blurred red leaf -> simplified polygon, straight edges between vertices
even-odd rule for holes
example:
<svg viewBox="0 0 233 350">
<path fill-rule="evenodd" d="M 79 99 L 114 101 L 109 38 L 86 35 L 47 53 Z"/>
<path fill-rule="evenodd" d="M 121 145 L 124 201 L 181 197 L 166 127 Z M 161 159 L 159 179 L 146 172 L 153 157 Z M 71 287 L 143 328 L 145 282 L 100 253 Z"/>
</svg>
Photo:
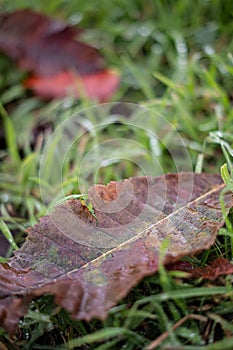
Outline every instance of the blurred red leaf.
<svg viewBox="0 0 233 350">
<path fill-rule="evenodd" d="M 96 185 L 89 189 L 89 196 L 98 221 L 80 200 L 71 200 L 59 206 L 48 216 L 43 217 L 37 225 L 28 229 L 28 237 L 24 245 L 17 251 L 9 263 L 0 264 L 0 324 L 12 335 L 20 318 L 26 311 L 26 307 L 31 299 L 44 294 L 53 294 L 57 304 L 67 309 L 74 318 L 89 320 L 93 318 L 105 319 L 109 309 L 128 293 L 130 289 L 144 277 L 157 272 L 161 251 L 163 258 L 161 262 L 166 265 L 175 262 L 185 255 L 194 254 L 213 245 L 219 229 L 223 224 L 219 195 L 224 186 L 219 175 L 183 173 L 165 175 L 157 178 L 149 177 L 139 177 L 127 179 L 120 182 L 111 182 L 108 186 Z M 232 193 L 228 192 L 224 198 L 227 211 L 233 204 Z"/>
<path fill-rule="evenodd" d="M 42 98 L 48 98 L 63 97 L 67 95 L 72 95 L 77 97 L 81 95 L 87 96 L 90 98 L 95 98 L 102 102 L 107 101 L 111 97 L 114 92 L 119 81 L 119 74 L 112 70 L 102 70 L 94 73 L 81 76 L 74 72 L 67 72 L 65 71 L 57 74 L 57 75 L 50 77 L 34 76 L 30 77 L 24 82 L 24 86 L 33 90 L 36 94 Z"/>
<path fill-rule="evenodd" d="M 60 97 L 70 93 L 80 96 L 77 82 L 80 78 L 86 95 L 90 98 L 95 98 L 101 100 L 107 100 L 117 88 L 119 81 L 119 74 L 105 68 L 105 63 L 103 58 L 96 49 L 76 39 L 80 32 L 75 28 L 42 14 L 26 9 L 0 15 L 0 50 L 9 56 L 17 62 L 20 68 L 30 71 L 32 74 L 25 83 L 26 87 L 31 89 L 41 97 L 46 98 Z"/>
</svg>

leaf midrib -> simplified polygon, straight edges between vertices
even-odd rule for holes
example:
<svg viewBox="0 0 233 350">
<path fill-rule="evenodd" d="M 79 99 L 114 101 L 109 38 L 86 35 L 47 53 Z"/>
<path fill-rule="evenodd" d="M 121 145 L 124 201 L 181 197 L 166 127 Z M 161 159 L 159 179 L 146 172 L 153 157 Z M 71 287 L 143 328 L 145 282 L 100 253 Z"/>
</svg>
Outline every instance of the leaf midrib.
<svg viewBox="0 0 233 350">
<path fill-rule="evenodd" d="M 201 200 L 215 192 L 216 192 L 225 187 L 225 186 L 224 182 L 220 185 L 214 186 L 214 188 L 203 194 L 191 201 L 172 212 L 165 217 L 153 224 L 148 227 L 144 230 L 141 231 L 141 232 L 122 243 L 105 253 L 90 261 L 79 268 L 80 269 L 82 269 L 86 267 L 91 263 L 93 263 L 108 255 L 113 253 L 118 250 L 122 247 L 127 244 L 129 244 L 135 241 L 142 236 L 148 231 L 153 228 L 158 224 L 160 224 L 167 220 L 172 216 L 178 213 L 184 208 L 189 206 L 194 203 Z M 75 269 L 73 270 L 68 272 L 69 275 L 79 269 Z"/>
</svg>

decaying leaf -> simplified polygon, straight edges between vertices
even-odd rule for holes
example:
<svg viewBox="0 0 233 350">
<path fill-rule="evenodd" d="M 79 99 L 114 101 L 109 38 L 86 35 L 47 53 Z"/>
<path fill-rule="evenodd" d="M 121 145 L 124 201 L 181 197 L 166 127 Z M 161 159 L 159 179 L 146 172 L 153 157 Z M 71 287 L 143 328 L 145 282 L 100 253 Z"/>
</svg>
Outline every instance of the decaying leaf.
<svg viewBox="0 0 233 350">
<path fill-rule="evenodd" d="M 2 298 L 0 302 L 0 314 L 1 324 L 12 335 L 20 318 L 26 311 L 26 306 L 32 298 L 48 293 L 55 295 L 55 302 L 69 311 L 74 318 L 88 320 L 95 318 L 104 319 L 109 309 L 128 293 L 130 289 L 144 277 L 157 272 L 159 261 L 165 264 L 174 262 L 186 255 L 195 253 L 211 246 L 219 229 L 223 224 L 219 195 L 224 185 L 219 175 L 184 173 L 177 173 L 154 178 L 150 177 L 142 177 L 126 179 L 120 182 L 111 182 L 108 186 L 96 185 L 90 188 L 89 195 L 95 214 L 91 213 L 79 200 L 71 200 L 60 205 L 48 216 L 43 217 L 37 225 L 28 229 L 28 236 L 25 243 L 8 263 L 0 264 L 0 291 Z M 225 204 L 227 210 L 233 205 L 232 193 L 226 193 Z M 14 304 L 14 308 L 7 307 Z"/>
<path fill-rule="evenodd" d="M 211 262 L 211 265 L 201 268 L 195 268 L 191 273 L 191 277 L 196 278 L 200 277 L 204 279 L 213 280 L 217 279 L 219 277 L 224 275 L 233 274 L 233 265 L 231 262 L 224 258 L 218 258 Z"/>
<path fill-rule="evenodd" d="M 32 72 L 31 76 L 26 80 L 24 85 L 32 90 L 41 97 L 46 98 L 60 97 L 69 94 L 80 96 L 80 89 L 83 89 L 85 94 L 89 97 L 106 101 L 114 92 L 119 82 L 119 75 L 114 71 L 105 68 L 105 63 L 103 58 L 95 48 L 77 40 L 80 33 L 77 29 L 43 14 L 32 11 L 28 9 L 24 9 L 9 13 L 4 13 L 0 15 L 0 50 L 16 61 L 20 68 Z"/>
<path fill-rule="evenodd" d="M 191 278 L 199 278 L 211 280 L 213 281 L 219 277 L 224 275 L 233 274 L 233 265 L 231 262 L 224 258 L 217 258 L 211 262 L 211 264 L 204 267 L 197 268 L 193 268 L 192 264 L 188 262 L 182 261 L 177 262 L 168 266 L 168 270 L 177 270 L 185 272 L 189 272 L 188 273 L 186 277 Z"/>
</svg>

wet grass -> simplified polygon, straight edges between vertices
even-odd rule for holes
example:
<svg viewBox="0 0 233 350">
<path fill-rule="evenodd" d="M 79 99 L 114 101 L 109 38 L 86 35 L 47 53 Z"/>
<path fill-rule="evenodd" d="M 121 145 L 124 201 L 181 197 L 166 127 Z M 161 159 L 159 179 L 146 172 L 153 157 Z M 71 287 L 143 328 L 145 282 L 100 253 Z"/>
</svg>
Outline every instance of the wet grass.
<svg viewBox="0 0 233 350">
<path fill-rule="evenodd" d="M 41 101 L 21 88 L 20 82 L 24 73 L 18 71 L 8 57 L 0 56 L 0 111 L 1 121 L 0 180 L 1 216 L 0 229 L 10 244 L 3 260 L 10 257 L 14 249 L 21 245 L 25 238 L 25 228 L 33 224 L 63 196 L 84 193 L 92 183 L 104 183 L 132 176 L 149 175 L 187 170 L 221 173 L 229 189 L 232 190 L 233 123 L 232 94 L 233 66 L 232 16 L 233 12 L 231 1 L 149 1 L 57 1 L 16 1 L 1 1 L 2 10 L 11 10 L 25 6 L 53 15 L 83 28 L 82 39 L 99 48 L 109 64 L 121 72 L 122 77 L 120 87 L 111 102 L 135 103 L 129 118 L 124 109 L 93 107 L 97 102 L 84 99 L 78 101 L 71 97 L 46 103 Z M 88 323 L 71 320 L 66 311 L 58 309 L 50 296 L 45 296 L 31 303 L 29 312 L 21 321 L 16 336 L 12 339 L 2 330 L 0 334 L 0 347 L 11 350 L 20 349 L 150 349 L 150 343 L 162 335 L 161 341 L 156 345 L 158 349 L 233 349 L 233 296 L 231 275 L 213 282 L 183 279 L 181 274 L 168 272 L 161 268 L 158 274 L 147 278 L 131 291 L 127 297 L 111 310 L 107 319 L 103 322 L 95 320 Z M 224 202 L 221 196 L 221 203 L 226 224 L 220 231 L 215 244 L 209 251 L 189 258 L 195 266 L 200 266 L 217 257 L 232 259 L 232 215 L 227 217 L 224 212 Z M 64 131 L 61 144 L 59 136 L 53 138 L 46 151 L 46 143 L 56 128 L 73 115 L 78 115 L 76 128 L 79 138 L 70 149 L 70 133 Z M 62 157 L 62 167 L 55 155 L 54 148 L 64 153 L 69 148 L 68 157 Z M 138 116 L 138 110 L 146 112 L 147 118 Z"/>
</svg>

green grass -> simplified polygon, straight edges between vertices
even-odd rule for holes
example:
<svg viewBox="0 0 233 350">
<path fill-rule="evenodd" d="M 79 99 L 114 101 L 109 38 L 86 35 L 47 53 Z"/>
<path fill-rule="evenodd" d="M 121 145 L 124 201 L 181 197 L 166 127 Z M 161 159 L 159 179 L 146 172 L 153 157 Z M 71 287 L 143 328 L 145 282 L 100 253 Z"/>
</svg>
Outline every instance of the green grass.
<svg viewBox="0 0 233 350">
<path fill-rule="evenodd" d="M 7 57 L 0 55 L 0 143 L 0 166 L 1 230 L 11 244 L 5 258 L 10 257 L 14 249 L 24 243 L 24 229 L 33 224 L 64 196 L 86 193 L 86 189 L 94 182 L 106 183 L 127 177 L 143 175 L 143 171 L 154 176 L 180 170 L 207 171 L 221 174 L 228 188 L 232 191 L 233 171 L 232 163 L 233 151 L 233 111 L 232 107 L 233 53 L 233 9 L 231 0 L 199 0 L 192 2 L 184 0 L 170 1 L 155 0 L 73 1 L 15 1 L 1 0 L 1 10 L 12 10 L 26 6 L 63 19 L 84 29 L 82 36 L 84 40 L 100 49 L 108 64 L 118 69 L 122 75 L 121 84 L 112 101 L 140 104 L 141 108 L 134 107 L 130 118 L 101 107 L 93 107 L 96 102 L 84 99 L 77 101 L 71 97 L 46 103 L 41 101 L 22 89 L 20 82 L 25 74 L 18 71 Z M 29 313 L 22 319 L 15 338 L 10 339 L 3 329 L 0 333 L 0 347 L 11 350 L 20 349 L 112 349 L 144 349 L 156 338 L 168 330 L 168 335 L 159 345 L 158 349 L 209 349 L 233 349 L 233 296 L 231 275 L 213 282 L 183 279 L 181 274 L 168 272 L 161 268 L 159 273 L 144 280 L 130 292 L 128 296 L 112 309 L 104 323 L 94 319 L 89 323 L 71 320 L 66 311 L 58 309 L 50 296 L 45 296 L 31 303 Z M 202 266 L 218 256 L 233 258 L 233 232 L 232 213 L 226 217 L 223 194 L 220 199 L 226 224 L 221 230 L 214 246 L 209 250 L 189 259 L 195 266 Z M 70 133 L 55 134 L 48 149 L 44 148 L 55 127 L 85 109 L 78 119 L 75 131 L 81 136 L 70 149 Z M 189 318 L 177 328 L 172 327 L 189 313 L 205 317 L 205 321 Z M 64 156 L 69 149 L 67 157 L 56 157 L 55 148 Z M 142 115 L 145 109 L 148 118 Z M 160 120 L 160 114 L 166 118 Z"/>
</svg>

